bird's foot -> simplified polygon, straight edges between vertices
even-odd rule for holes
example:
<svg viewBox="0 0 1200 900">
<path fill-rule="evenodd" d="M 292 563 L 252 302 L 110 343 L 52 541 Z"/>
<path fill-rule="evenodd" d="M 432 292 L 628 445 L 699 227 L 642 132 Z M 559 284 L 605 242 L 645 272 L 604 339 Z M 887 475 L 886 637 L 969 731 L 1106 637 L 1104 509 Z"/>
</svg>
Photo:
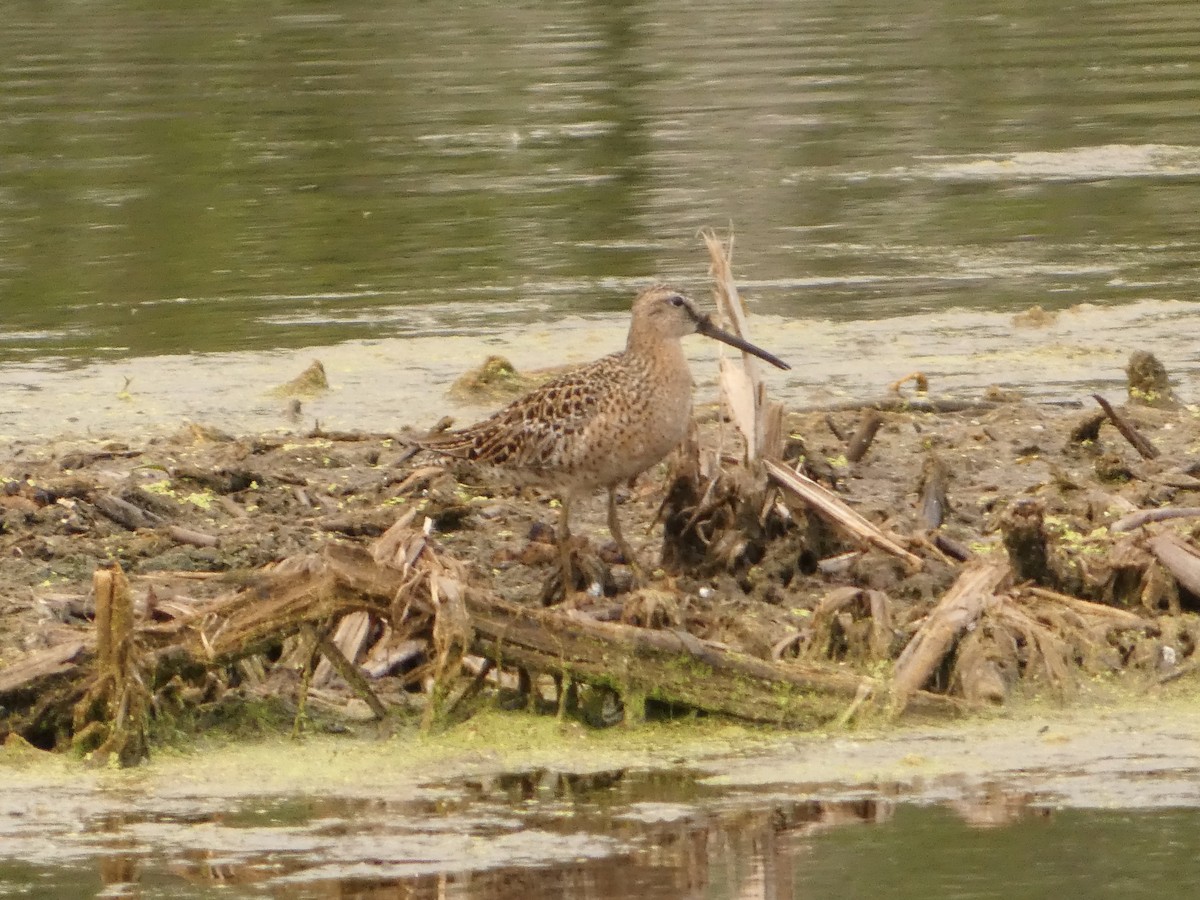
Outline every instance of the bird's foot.
<svg viewBox="0 0 1200 900">
<path fill-rule="evenodd" d="M 600 559 L 610 565 L 617 565 L 624 564 L 629 570 L 629 577 L 627 581 L 620 575 L 611 576 L 618 592 L 632 591 L 645 587 L 649 584 L 648 574 L 636 555 L 627 544 L 623 546 L 614 540 L 601 548 Z"/>
<path fill-rule="evenodd" d="M 567 608 L 578 608 L 588 605 L 613 592 L 613 582 L 611 570 L 593 553 L 586 552 L 584 547 L 572 546 L 569 555 L 564 553 L 543 584 L 540 596 L 540 605 L 547 606 L 561 604 Z"/>
</svg>

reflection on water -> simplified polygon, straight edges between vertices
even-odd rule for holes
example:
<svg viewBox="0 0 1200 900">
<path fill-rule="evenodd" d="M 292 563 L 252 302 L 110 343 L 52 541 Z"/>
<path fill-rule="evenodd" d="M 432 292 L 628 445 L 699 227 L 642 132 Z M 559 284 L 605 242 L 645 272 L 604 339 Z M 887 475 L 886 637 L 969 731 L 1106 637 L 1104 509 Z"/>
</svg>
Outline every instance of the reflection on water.
<svg viewBox="0 0 1200 900">
<path fill-rule="evenodd" d="M 801 319 L 869 319 L 954 307 L 988 310 L 1195 298 L 1200 242 L 1200 22 L 1192 0 L 1085 0 L 1076 4 L 993 3 L 986 10 L 914 2 L 590 2 L 491 4 L 346 0 L 335 5 L 153 4 L 118 0 L 98 5 L 13 2 L 0 32 L 0 362 L 299 347 L 403 335 L 434 303 L 440 327 L 455 332 L 460 311 L 491 327 L 624 307 L 632 286 L 656 275 L 699 289 L 705 274 L 696 229 L 736 225 L 738 270 L 771 313 Z"/>
<path fill-rule="evenodd" d="M 480 780 L 430 785 L 421 799 L 258 798 L 240 802 L 116 797 L 64 809 L 21 794 L 0 801 L 0 893 L 36 885 L 33 896 L 82 896 L 104 889 L 106 896 L 173 897 L 230 896 L 428 898 L 527 898 L 747 898 L 1008 897 L 1023 896 L 1153 897 L 1184 897 L 1200 873 L 1193 843 L 1178 840 L 1200 826 L 1200 813 L 1192 809 L 1131 812 L 1058 810 L 1029 794 L 987 785 L 937 808 L 896 802 L 894 791 L 881 787 L 836 797 L 837 790 L 739 791 L 711 786 L 690 773 L 610 771 L 584 775 L 537 770 Z"/>
</svg>

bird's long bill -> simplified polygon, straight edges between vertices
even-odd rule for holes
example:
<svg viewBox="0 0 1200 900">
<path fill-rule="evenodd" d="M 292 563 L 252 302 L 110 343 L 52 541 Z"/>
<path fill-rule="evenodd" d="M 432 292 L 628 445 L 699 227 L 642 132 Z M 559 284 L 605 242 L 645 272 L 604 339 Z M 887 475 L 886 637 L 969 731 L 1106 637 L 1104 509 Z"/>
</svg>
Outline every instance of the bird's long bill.
<svg viewBox="0 0 1200 900">
<path fill-rule="evenodd" d="M 719 328 L 712 323 L 711 319 L 706 316 L 698 322 L 697 333 L 713 338 L 726 344 L 753 355 L 780 369 L 790 370 L 791 366 L 772 354 L 741 338 Z"/>
</svg>

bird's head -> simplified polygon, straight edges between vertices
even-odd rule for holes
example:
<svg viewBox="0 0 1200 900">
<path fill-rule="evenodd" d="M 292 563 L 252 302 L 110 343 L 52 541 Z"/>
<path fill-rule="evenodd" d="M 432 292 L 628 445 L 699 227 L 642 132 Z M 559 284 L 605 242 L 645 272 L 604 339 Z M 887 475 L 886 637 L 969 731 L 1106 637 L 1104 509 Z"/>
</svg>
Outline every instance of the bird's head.
<svg viewBox="0 0 1200 900">
<path fill-rule="evenodd" d="M 634 302 L 629 345 L 641 340 L 658 341 L 666 339 L 677 339 L 692 333 L 700 333 L 758 357 L 781 369 L 790 369 L 790 366 L 766 351 L 716 326 L 709 315 L 700 311 L 693 300 L 668 286 L 657 285 L 642 292 Z"/>
</svg>

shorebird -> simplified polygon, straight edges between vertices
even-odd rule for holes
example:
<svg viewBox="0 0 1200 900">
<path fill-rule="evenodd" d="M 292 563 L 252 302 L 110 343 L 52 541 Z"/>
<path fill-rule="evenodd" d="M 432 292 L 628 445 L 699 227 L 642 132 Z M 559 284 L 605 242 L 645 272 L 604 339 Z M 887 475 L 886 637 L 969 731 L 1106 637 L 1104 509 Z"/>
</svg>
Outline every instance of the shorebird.
<svg viewBox="0 0 1200 900">
<path fill-rule="evenodd" d="M 765 350 L 717 327 L 687 296 L 660 284 L 641 293 L 634 301 L 626 349 L 569 370 L 487 418 L 465 429 L 434 435 L 414 442 L 421 448 L 496 468 L 519 479 L 556 490 L 561 504 L 557 535 L 565 596 L 570 594 L 573 580 L 569 544 L 569 515 L 573 500 L 605 488 L 608 496 L 608 527 L 617 546 L 639 582 L 642 578 L 636 557 L 622 534 L 616 507 L 616 488 L 662 460 L 686 438 L 692 415 L 692 379 L 680 338 L 695 332 L 754 355 L 783 370 L 791 367 Z"/>
</svg>

